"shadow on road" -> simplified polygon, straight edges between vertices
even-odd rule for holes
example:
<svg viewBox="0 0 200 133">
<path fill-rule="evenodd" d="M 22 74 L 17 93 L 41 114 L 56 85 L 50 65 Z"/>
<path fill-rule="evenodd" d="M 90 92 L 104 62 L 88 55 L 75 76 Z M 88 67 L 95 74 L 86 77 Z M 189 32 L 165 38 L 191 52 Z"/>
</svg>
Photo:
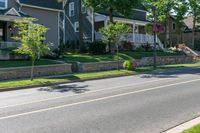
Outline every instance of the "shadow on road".
<svg viewBox="0 0 200 133">
<path fill-rule="evenodd" d="M 48 87 L 46 87 L 38 89 L 40 91 L 55 92 L 60 92 L 62 93 L 67 92 L 71 92 L 69 91 L 76 93 L 85 93 L 85 92 L 90 90 L 88 89 L 84 89 L 88 87 L 88 85 L 80 86 L 79 86 L 75 84 L 71 85 L 56 85 Z"/>
<path fill-rule="evenodd" d="M 200 68 L 198 67 L 194 68 L 181 68 L 174 70 L 169 70 L 161 72 L 156 72 L 149 74 L 142 75 L 141 78 L 177 78 L 181 75 L 189 74 L 196 75 L 200 75 Z"/>
</svg>

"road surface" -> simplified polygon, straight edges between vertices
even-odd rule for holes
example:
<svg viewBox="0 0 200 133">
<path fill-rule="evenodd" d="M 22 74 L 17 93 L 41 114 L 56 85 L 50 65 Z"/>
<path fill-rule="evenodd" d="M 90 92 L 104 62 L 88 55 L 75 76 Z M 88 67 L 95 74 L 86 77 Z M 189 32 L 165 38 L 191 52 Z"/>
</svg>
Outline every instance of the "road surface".
<svg viewBox="0 0 200 133">
<path fill-rule="evenodd" d="M 159 133 L 198 116 L 200 115 L 200 68 L 188 68 L 186 69 L 172 70 L 165 72 L 159 72 L 152 74 L 144 74 L 140 75 L 106 79 L 89 81 L 48 87 L 27 89 L 0 93 L 0 133 Z"/>
</svg>

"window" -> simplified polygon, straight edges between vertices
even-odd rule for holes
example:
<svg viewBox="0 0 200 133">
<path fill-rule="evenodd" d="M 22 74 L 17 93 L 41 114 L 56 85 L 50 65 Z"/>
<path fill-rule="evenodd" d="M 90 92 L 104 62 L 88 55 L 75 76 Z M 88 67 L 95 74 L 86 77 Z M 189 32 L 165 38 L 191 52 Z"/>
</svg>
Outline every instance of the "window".
<svg viewBox="0 0 200 133">
<path fill-rule="evenodd" d="M 85 14 L 86 12 L 87 11 L 85 6 L 84 5 L 83 1 L 81 1 L 82 7 L 82 13 Z"/>
<path fill-rule="evenodd" d="M 70 2 L 72 3 L 69 3 L 69 16 L 71 17 L 75 15 L 75 7 L 74 2 Z"/>
<path fill-rule="evenodd" d="M 175 29 L 176 31 L 176 24 L 174 22 L 172 27 L 174 31 Z"/>
<path fill-rule="evenodd" d="M 6 9 L 7 7 L 7 0 L 0 0 L 0 9 Z"/>
<path fill-rule="evenodd" d="M 74 27 L 75 32 L 79 32 L 79 22 L 75 22 Z"/>
</svg>

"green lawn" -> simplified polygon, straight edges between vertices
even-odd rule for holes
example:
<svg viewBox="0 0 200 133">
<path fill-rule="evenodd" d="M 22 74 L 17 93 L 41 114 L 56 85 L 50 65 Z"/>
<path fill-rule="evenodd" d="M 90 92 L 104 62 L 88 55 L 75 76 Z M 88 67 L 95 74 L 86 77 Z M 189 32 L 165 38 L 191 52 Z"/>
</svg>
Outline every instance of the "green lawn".
<svg viewBox="0 0 200 133">
<path fill-rule="evenodd" d="M 85 63 L 89 62 L 93 62 L 110 61 L 116 61 L 117 59 L 117 55 L 115 54 L 96 55 L 82 54 L 75 54 L 70 53 L 66 54 L 65 58 L 60 59 L 61 61 L 70 62 L 72 61 Z M 129 52 L 120 52 L 120 55 L 119 53 L 120 60 L 139 59 L 141 59 L 143 57 L 153 57 L 154 53 L 152 52 L 133 52 L 127 51 Z M 160 56 L 167 56 L 182 55 L 179 53 L 171 53 L 161 52 L 157 52 L 157 55 Z"/>
<path fill-rule="evenodd" d="M 5 68 L 14 67 L 18 67 L 31 66 L 31 61 L 27 60 L 14 60 L 12 61 L 0 61 L 0 68 Z M 57 64 L 55 61 L 43 60 L 37 60 L 35 63 L 35 65 L 48 65 Z"/>
<path fill-rule="evenodd" d="M 111 76 L 123 75 L 127 75 L 138 74 L 142 72 L 148 72 L 162 70 L 177 68 L 186 67 L 195 67 L 200 66 L 200 63 L 196 63 L 194 64 L 185 64 L 171 65 L 159 66 L 159 67 L 155 69 L 151 67 L 138 68 L 135 72 L 131 71 L 122 70 L 120 71 L 115 70 L 111 71 L 97 72 L 93 73 L 79 74 L 75 74 L 68 76 L 63 77 L 49 78 L 38 78 L 32 81 L 28 80 L 20 80 L 12 81 L 0 82 L 0 89 L 9 88 L 21 87 L 25 87 L 33 85 L 46 85 L 52 83 L 59 83 L 71 81 L 84 79 L 88 79 L 99 78 Z"/>
<path fill-rule="evenodd" d="M 0 89 L 6 88 L 21 87 L 35 85 L 42 85 L 54 83 L 66 82 L 76 80 L 84 79 L 88 79 L 104 77 L 117 75 L 128 74 L 132 74 L 135 72 L 131 71 L 122 70 L 120 71 L 115 70 L 111 71 L 108 71 L 92 73 L 84 74 L 74 74 L 69 76 L 53 78 L 39 78 L 32 80 L 34 81 L 26 80 L 9 81 L 7 82 L 0 82 Z"/>
<path fill-rule="evenodd" d="M 197 125 L 193 127 L 190 129 L 184 131 L 181 133 L 200 133 L 200 124 L 198 125 Z"/>
</svg>

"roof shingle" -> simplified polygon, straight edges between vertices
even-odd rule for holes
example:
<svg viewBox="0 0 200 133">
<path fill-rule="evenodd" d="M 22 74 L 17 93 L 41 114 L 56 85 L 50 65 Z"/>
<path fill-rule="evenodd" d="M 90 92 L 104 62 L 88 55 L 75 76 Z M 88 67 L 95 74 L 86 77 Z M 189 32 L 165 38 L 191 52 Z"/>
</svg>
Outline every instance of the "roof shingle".
<svg viewBox="0 0 200 133">
<path fill-rule="evenodd" d="M 47 8 L 59 10 L 62 10 L 62 3 L 61 3 L 56 0 L 19 0 L 20 2 L 20 3 L 29 5 L 34 6 L 42 7 Z"/>
</svg>

